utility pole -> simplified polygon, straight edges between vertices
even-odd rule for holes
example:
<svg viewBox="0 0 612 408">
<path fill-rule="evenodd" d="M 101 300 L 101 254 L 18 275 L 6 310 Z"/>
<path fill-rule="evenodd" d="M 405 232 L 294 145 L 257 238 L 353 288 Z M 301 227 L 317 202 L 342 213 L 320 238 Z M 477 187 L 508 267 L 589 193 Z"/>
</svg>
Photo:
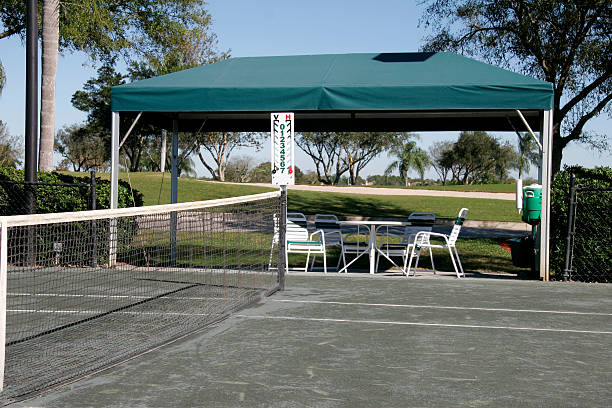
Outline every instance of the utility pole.
<svg viewBox="0 0 612 408">
<path fill-rule="evenodd" d="M 38 2 L 35 0 L 27 0 L 26 9 L 26 92 L 25 147 L 25 181 L 35 183 L 37 179 L 38 106 Z M 35 189 L 35 184 L 30 184 L 31 188 L 26 189 L 29 191 L 27 204 L 29 212 L 34 212 L 35 196 L 33 193 Z"/>
</svg>

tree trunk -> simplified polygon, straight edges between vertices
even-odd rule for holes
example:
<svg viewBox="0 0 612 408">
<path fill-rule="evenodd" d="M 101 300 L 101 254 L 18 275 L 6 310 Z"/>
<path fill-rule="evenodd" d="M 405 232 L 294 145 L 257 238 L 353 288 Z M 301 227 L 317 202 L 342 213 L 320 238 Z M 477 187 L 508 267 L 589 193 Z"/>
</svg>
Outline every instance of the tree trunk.
<svg viewBox="0 0 612 408">
<path fill-rule="evenodd" d="M 42 37 L 42 70 L 41 93 L 40 128 L 39 159 L 39 169 L 43 171 L 49 171 L 53 169 L 53 162 L 54 140 L 55 93 L 57 66 L 59 47 L 59 0 L 44 0 L 43 4 Z"/>
<path fill-rule="evenodd" d="M 561 164 L 562 160 L 563 150 L 566 144 L 562 142 L 558 129 L 560 125 L 556 124 L 553 134 L 553 141 L 552 146 L 553 144 L 552 155 L 552 162 L 551 177 L 552 177 L 561 170 Z"/>
</svg>

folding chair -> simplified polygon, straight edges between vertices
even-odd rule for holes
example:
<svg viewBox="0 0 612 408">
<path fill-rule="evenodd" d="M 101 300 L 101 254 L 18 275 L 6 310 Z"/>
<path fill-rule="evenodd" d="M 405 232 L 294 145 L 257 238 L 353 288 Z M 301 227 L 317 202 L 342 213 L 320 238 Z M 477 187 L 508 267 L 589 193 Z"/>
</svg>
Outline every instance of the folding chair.
<svg viewBox="0 0 612 408">
<path fill-rule="evenodd" d="M 448 249 L 455 272 L 458 278 L 465 277 L 465 275 L 456 246 L 456 242 L 461 229 L 461 227 L 467 216 L 469 211 L 469 208 L 462 208 L 458 215 L 453 228 L 449 235 L 431 232 L 419 232 L 415 237 L 408 265 L 408 275 L 410 271 L 413 259 L 416 259 L 413 274 L 415 277 L 421 251 L 424 248 L 429 248 L 430 252 L 432 248 Z M 431 237 L 438 237 L 444 239 L 444 244 L 433 244 L 429 241 Z M 432 263 L 433 273 L 435 274 L 435 267 L 432 256 Z M 456 267 L 458 263 L 459 268 Z"/>
<path fill-rule="evenodd" d="M 322 230 L 318 230 L 309 235 L 307 228 L 307 221 L 305 216 L 301 213 L 287 213 L 286 242 L 285 258 L 287 267 L 287 271 L 289 271 L 288 256 L 289 253 L 302 253 L 307 255 L 304 272 L 308 271 L 308 265 L 311 254 L 323 254 L 324 258 L 324 272 L 327 273 L 326 255 L 325 240 L 325 236 Z M 293 270 L 302 270 L 302 268 L 296 268 Z M 314 239 L 315 236 L 319 236 L 317 240 Z"/>
</svg>

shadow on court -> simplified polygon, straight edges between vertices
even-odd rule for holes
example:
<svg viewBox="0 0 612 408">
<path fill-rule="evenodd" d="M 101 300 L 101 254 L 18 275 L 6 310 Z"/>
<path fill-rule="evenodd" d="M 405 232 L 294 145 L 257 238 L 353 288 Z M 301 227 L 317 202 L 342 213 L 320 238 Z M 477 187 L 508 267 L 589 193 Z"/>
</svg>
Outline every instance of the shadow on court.
<svg viewBox="0 0 612 408">
<path fill-rule="evenodd" d="M 608 407 L 612 398 L 612 286 L 602 285 L 549 283 L 494 279 L 419 279 L 379 276 L 330 276 L 290 275 L 287 280 L 287 290 L 198 333 L 35 399 L 11 405 L 17 407 L 255 407 L 451 407 Z"/>
</svg>

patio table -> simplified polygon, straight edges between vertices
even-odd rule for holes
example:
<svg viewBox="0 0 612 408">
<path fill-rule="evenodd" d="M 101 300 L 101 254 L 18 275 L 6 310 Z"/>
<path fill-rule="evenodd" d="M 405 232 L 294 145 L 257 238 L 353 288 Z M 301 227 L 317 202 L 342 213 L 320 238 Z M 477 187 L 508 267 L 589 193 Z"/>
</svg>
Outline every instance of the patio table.
<svg viewBox="0 0 612 408">
<path fill-rule="evenodd" d="M 341 268 L 338 272 L 346 271 L 349 266 L 366 253 L 369 255 L 369 274 L 375 274 L 376 255 L 376 251 L 380 251 L 377 247 L 376 243 L 377 229 L 382 226 L 406 226 L 413 225 L 409 222 L 392 221 L 378 220 L 368 220 L 364 221 L 339 221 L 339 226 L 363 226 L 367 228 L 369 232 L 368 237 L 368 248 L 365 250 L 355 258 Z"/>
</svg>

